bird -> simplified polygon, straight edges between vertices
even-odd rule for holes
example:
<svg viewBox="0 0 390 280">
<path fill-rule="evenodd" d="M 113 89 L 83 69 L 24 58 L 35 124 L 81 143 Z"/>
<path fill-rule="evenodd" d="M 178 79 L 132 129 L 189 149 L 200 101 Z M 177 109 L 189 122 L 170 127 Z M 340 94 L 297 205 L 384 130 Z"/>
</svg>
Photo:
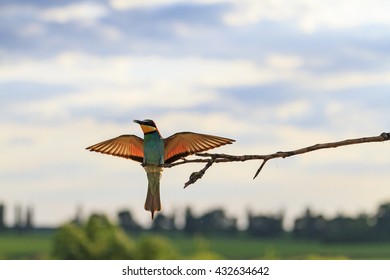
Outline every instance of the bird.
<svg viewBox="0 0 390 280">
<path fill-rule="evenodd" d="M 87 150 L 124 158 L 133 160 L 141 163 L 146 172 L 148 181 L 148 186 L 146 200 L 144 205 L 144 209 L 151 212 L 151 217 L 153 221 L 155 211 L 161 211 L 160 190 L 160 182 L 163 168 L 162 164 L 168 164 L 193 154 L 222 146 L 228 144 L 232 144 L 235 140 L 223 137 L 205 134 L 190 132 L 182 132 L 176 133 L 167 138 L 162 137 L 154 121 L 149 118 L 144 120 L 134 120 L 134 122 L 140 125 L 144 135 L 143 139 L 135 135 L 126 134 L 107 140 L 95 144 L 86 148 Z"/>
</svg>

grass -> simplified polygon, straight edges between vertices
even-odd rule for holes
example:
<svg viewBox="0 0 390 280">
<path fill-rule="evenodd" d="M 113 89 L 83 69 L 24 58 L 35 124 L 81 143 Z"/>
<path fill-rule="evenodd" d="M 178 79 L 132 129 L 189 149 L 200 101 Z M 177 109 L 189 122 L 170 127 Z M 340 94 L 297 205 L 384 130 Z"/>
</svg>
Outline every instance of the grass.
<svg viewBox="0 0 390 280">
<path fill-rule="evenodd" d="M 49 259 L 50 257 L 52 242 L 52 238 L 53 234 L 37 234 L 33 233 L 23 234 L 8 233 L 0 235 L 0 259 Z"/>
<path fill-rule="evenodd" d="M 188 255 L 193 251 L 199 249 L 199 242 L 203 242 L 203 247 L 218 254 L 226 259 L 281 259 L 285 260 L 294 259 L 390 259 L 390 243 L 333 244 L 328 244 L 315 241 L 302 241 L 291 239 L 287 237 L 283 238 L 263 239 L 248 238 L 240 237 L 236 238 L 230 237 L 210 237 L 198 240 L 190 239 L 186 237 L 174 237 L 174 243 L 184 256 Z"/>
<path fill-rule="evenodd" d="M 230 237 L 196 237 L 192 238 L 178 233 L 177 235 L 166 235 L 166 236 L 184 259 L 190 258 L 200 252 L 210 252 L 215 253 L 223 259 L 390 259 L 390 243 L 333 244 L 327 244 L 314 241 L 304 241 L 294 240 L 287 237 L 272 239 L 262 239 L 248 238 L 244 236 Z M 26 234 L 4 233 L 0 235 L 0 259 L 51 259 L 51 254 L 53 233 L 30 233 Z M 136 241 L 139 237 L 133 237 Z"/>
</svg>

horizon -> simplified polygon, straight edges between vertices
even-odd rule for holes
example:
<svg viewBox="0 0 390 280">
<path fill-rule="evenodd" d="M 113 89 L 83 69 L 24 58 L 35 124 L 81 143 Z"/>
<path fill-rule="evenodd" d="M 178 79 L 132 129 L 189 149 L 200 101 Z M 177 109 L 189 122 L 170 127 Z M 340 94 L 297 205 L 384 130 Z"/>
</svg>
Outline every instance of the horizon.
<svg viewBox="0 0 390 280">
<path fill-rule="evenodd" d="M 119 214 L 122 212 L 129 212 L 130 215 L 135 223 L 141 226 L 142 230 L 150 230 L 157 216 L 162 215 L 168 218 L 173 218 L 175 226 L 178 230 L 182 230 L 185 224 L 185 213 L 189 208 L 194 217 L 199 218 L 211 212 L 221 210 L 226 214 L 226 209 L 217 206 L 211 209 L 206 209 L 201 212 L 194 213 L 192 208 L 188 206 L 177 213 L 168 213 L 158 212 L 156 215 L 154 220 L 150 220 L 150 223 L 140 223 L 138 218 L 134 214 L 132 210 L 128 208 L 118 209 L 115 216 L 109 215 L 103 212 L 92 212 L 87 215 L 83 215 L 82 205 L 76 206 L 74 216 L 67 219 L 51 225 L 37 224 L 34 222 L 35 218 L 34 213 L 34 207 L 30 206 L 24 207 L 21 205 L 17 205 L 14 209 L 14 220 L 10 222 L 11 221 L 4 219 L 4 228 L 0 228 L 0 229 L 17 229 L 17 227 L 32 229 L 56 229 L 67 223 L 76 221 L 83 223 L 88 220 L 90 216 L 95 214 L 107 216 L 111 222 L 120 226 Z M 243 231 L 247 230 L 248 224 L 248 220 L 250 216 L 254 217 L 263 216 L 275 218 L 280 217 L 282 220 L 282 226 L 284 231 L 289 232 L 293 230 L 295 221 L 305 216 L 308 210 L 315 217 L 320 216 L 327 220 L 331 220 L 338 217 L 357 218 L 361 216 L 367 216 L 372 218 L 376 217 L 381 206 L 390 204 L 390 201 L 378 204 L 375 213 L 360 212 L 353 215 L 346 215 L 345 213 L 339 212 L 333 215 L 327 215 L 309 207 L 286 223 L 285 216 L 285 211 L 282 209 L 273 213 L 254 212 L 248 208 L 245 209 L 245 217 L 238 217 L 234 215 L 226 215 L 226 218 L 237 220 L 237 229 Z M 6 212 L 7 206 L 0 203 L 0 207 L 2 208 L 3 219 Z"/>
</svg>

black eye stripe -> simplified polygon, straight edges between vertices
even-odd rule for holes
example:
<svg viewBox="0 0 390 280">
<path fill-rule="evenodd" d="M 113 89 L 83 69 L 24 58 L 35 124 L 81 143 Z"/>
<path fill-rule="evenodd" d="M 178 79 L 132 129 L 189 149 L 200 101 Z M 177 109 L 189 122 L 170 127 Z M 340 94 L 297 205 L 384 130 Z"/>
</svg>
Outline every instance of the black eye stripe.
<svg viewBox="0 0 390 280">
<path fill-rule="evenodd" d="M 156 127 L 156 125 L 153 120 L 147 119 L 143 120 L 143 122 L 144 124 L 149 126 Z"/>
</svg>

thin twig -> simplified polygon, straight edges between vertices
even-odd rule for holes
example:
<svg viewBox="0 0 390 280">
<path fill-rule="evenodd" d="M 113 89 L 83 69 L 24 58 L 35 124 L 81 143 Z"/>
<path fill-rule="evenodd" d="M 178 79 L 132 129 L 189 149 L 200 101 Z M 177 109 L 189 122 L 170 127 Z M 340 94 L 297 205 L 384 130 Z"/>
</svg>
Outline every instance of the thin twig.
<svg viewBox="0 0 390 280">
<path fill-rule="evenodd" d="M 194 154 L 197 156 L 202 158 L 188 160 L 184 158 L 174 163 L 160 165 L 163 167 L 170 168 L 179 165 L 190 163 L 207 163 L 204 168 L 197 172 L 193 172 L 190 177 L 188 182 L 185 183 L 185 188 L 191 184 L 195 183 L 199 179 L 203 177 L 208 168 L 210 168 L 213 163 L 232 162 L 241 162 L 251 160 L 262 160 L 262 163 L 257 170 L 253 179 L 255 179 L 269 160 L 277 158 L 284 158 L 302 154 L 322 149 L 333 148 L 350 145 L 374 142 L 382 142 L 390 140 L 390 133 L 386 133 L 384 132 L 378 136 L 349 139 L 341 141 L 318 144 L 291 151 L 279 151 L 275 153 L 263 155 L 231 155 L 223 154 L 201 153 Z"/>
<path fill-rule="evenodd" d="M 268 160 L 269 159 L 264 159 L 262 163 L 256 172 L 253 178 L 254 179 L 256 178 L 263 168 Z"/>
</svg>

